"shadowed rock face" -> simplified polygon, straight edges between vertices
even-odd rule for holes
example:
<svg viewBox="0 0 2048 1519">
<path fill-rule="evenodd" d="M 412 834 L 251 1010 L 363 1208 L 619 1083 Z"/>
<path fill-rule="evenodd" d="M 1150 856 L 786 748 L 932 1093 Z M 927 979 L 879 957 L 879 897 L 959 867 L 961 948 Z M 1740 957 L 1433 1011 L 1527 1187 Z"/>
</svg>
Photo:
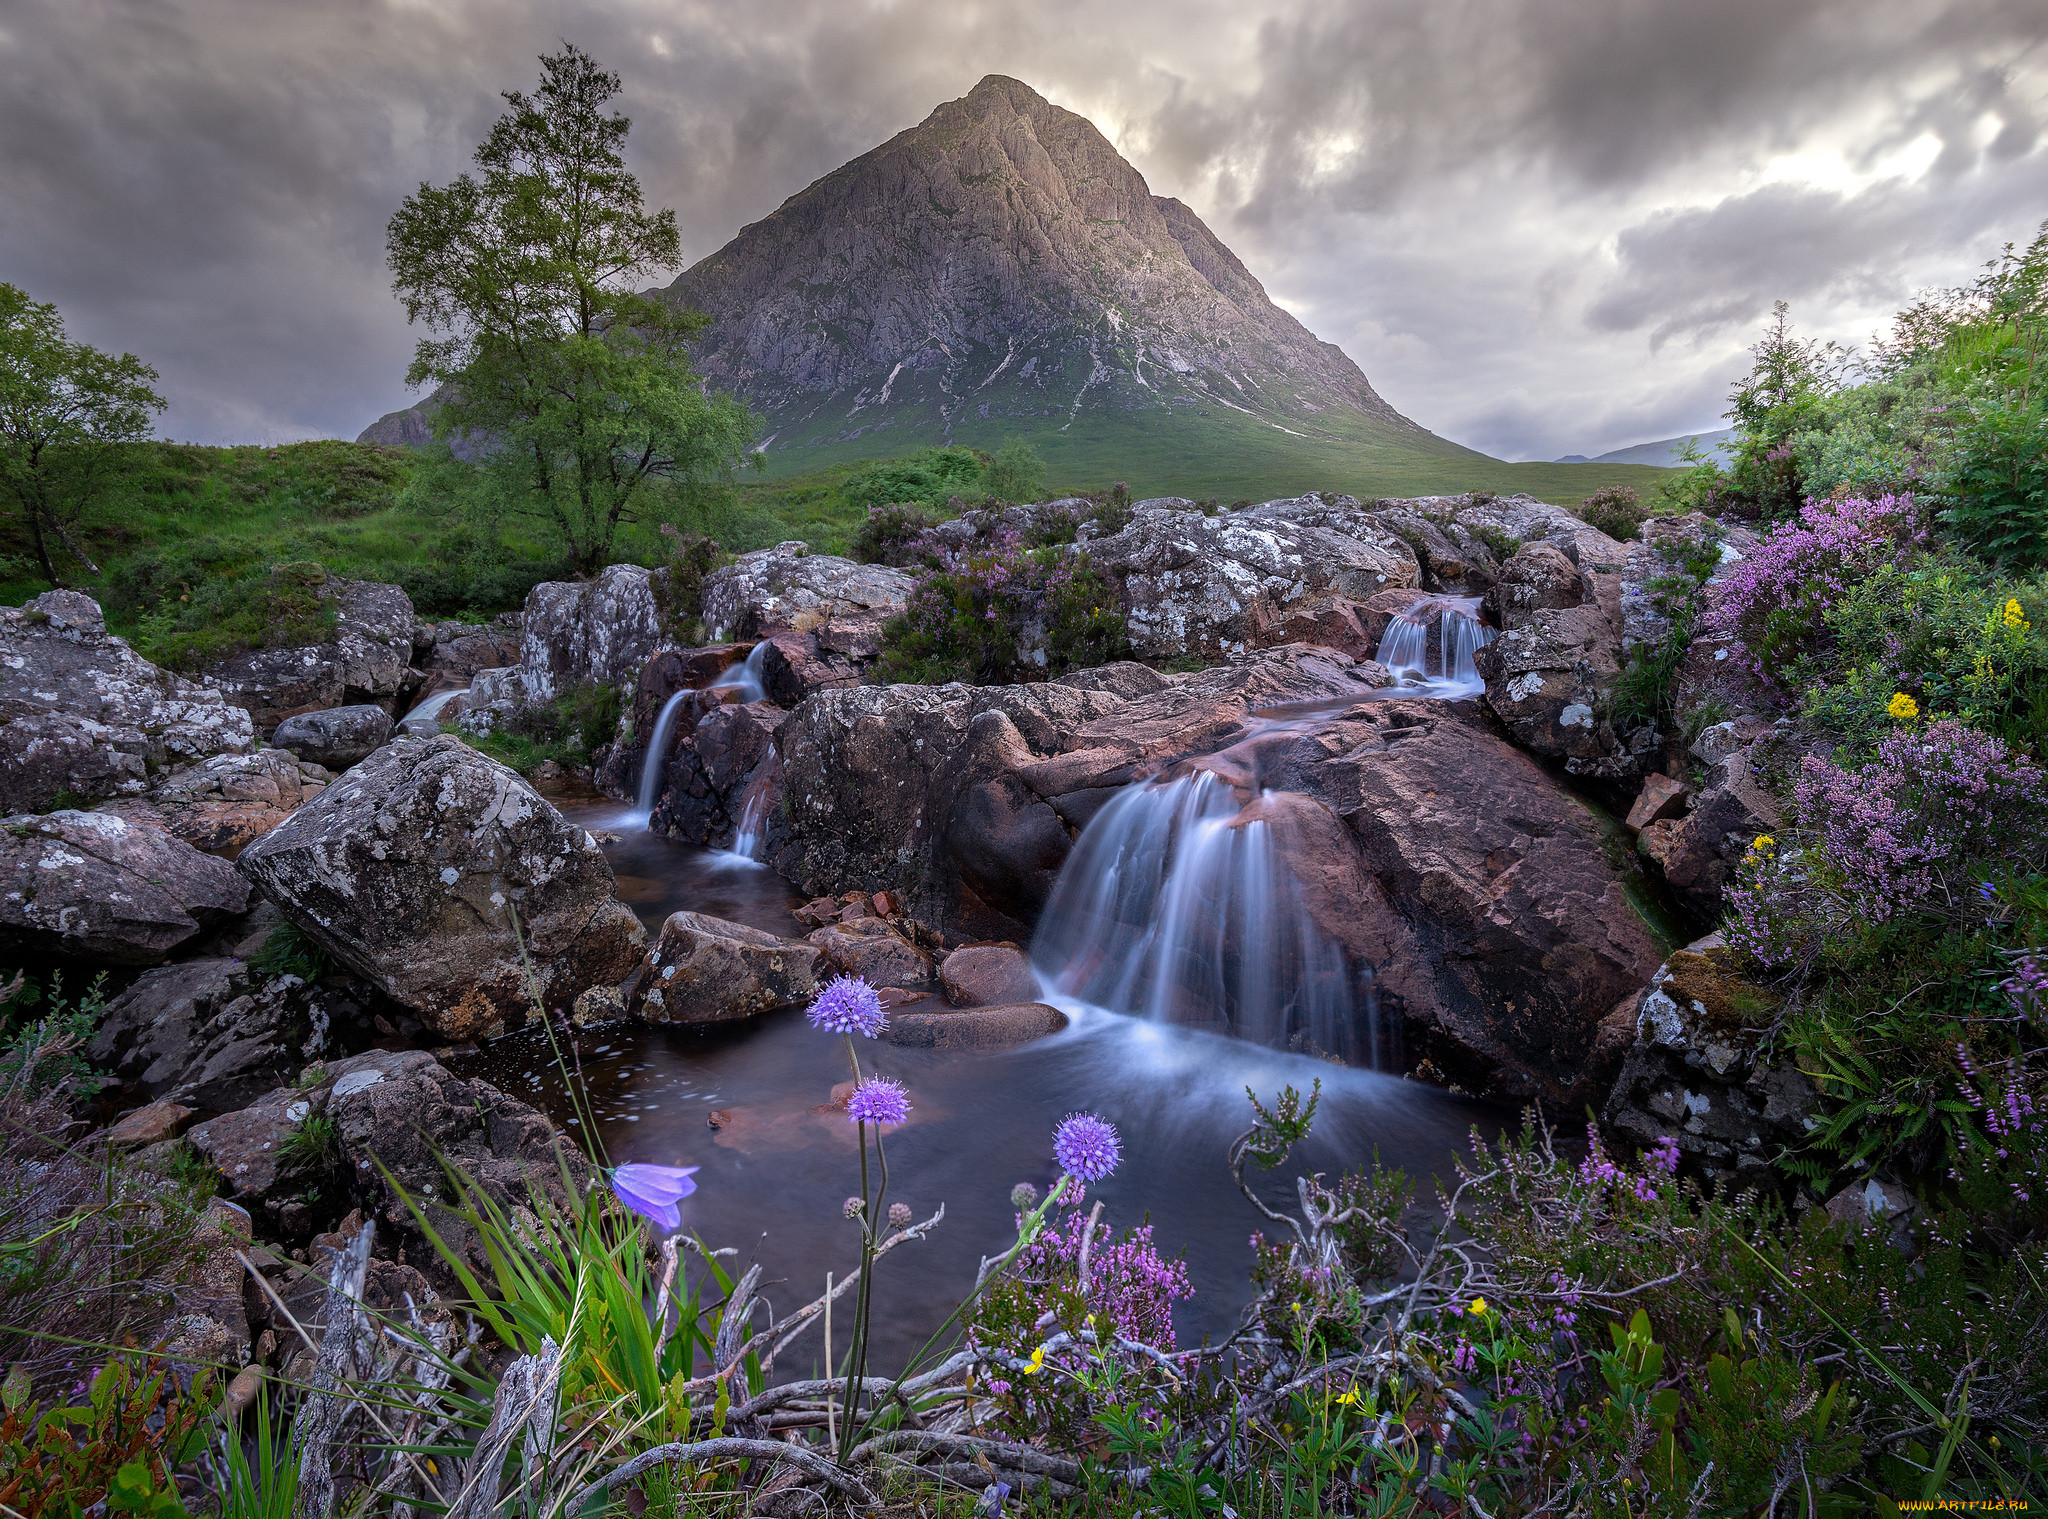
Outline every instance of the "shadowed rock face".
<svg viewBox="0 0 2048 1519">
<path fill-rule="evenodd" d="M 77 804 L 143 792 L 152 775 L 173 763 L 250 752 L 256 745 L 249 713 L 223 700 L 219 692 L 179 678 L 135 654 L 125 641 L 107 633 L 99 605 L 80 592 L 51 590 L 18 608 L 0 608 L 0 812 L 41 812 L 68 795 Z"/>
<path fill-rule="evenodd" d="M 219 662 L 205 673 L 206 683 L 249 712 L 259 732 L 268 733 L 289 716 L 351 703 L 371 703 L 390 713 L 405 694 L 416 688 L 420 677 L 411 667 L 416 618 L 410 598 L 400 587 L 374 582 L 330 578 L 319 589 L 320 600 L 334 613 L 333 639 L 323 644 L 293 648 L 252 650 Z"/>
<path fill-rule="evenodd" d="M 155 965 L 207 926 L 242 913 L 249 891 L 232 866 L 160 830 L 105 813 L 63 812 L 0 819 L 0 953 L 65 956 L 116 965 Z"/>
<path fill-rule="evenodd" d="M 564 1008 L 588 987 L 619 981 L 639 961 L 645 934 L 630 911 L 616 900 L 613 871 L 589 833 L 568 823 L 520 776 L 445 735 L 433 740 L 401 739 L 381 749 L 241 854 L 239 868 L 280 909 L 348 968 L 416 1012 L 444 1038 L 462 1039 L 523 1021 L 531 1002 L 521 955 L 522 937 L 541 996 Z"/>
</svg>

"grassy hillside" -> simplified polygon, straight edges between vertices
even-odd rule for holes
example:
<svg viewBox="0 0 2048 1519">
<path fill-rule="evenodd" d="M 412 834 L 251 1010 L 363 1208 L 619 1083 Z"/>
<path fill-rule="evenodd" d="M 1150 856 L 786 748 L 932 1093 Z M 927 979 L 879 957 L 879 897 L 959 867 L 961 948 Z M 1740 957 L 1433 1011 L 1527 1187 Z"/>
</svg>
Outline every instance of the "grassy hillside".
<svg viewBox="0 0 2048 1519">
<path fill-rule="evenodd" d="M 1664 470 L 1624 464 L 1506 463 L 1423 433 L 1408 435 L 1364 425 L 1326 427 L 1320 437 L 1299 436 L 1229 408 L 1205 404 L 1188 412 L 1083 410 L 1064 432 L 1055 427 L 1020 427 L 1015 417 L 964 418 L 953 427 L 950 442 L 990 450 L 1019 432 L 1038 448 L 1048 465 L 1048 483 L 1056 490 L 1087 491 L 1121 480 L 1138 496 L 1178 495 L 1201 499 L 1268 499 L 1315 490 L 1337 490 L 1363 498 L 1455 493 L 1468 490 L 1523 491 L 1566 505 L 1608 484 L 1628 484 L 1646 495 L 1669 475 Z M 829 480 L 836 468 L 901 454 L 944 441 L 935 428 L 885 427 L 844 442 L 769 451 L 767 477 L 796 485 Z"/>
<path fill-rule="evenodd" d="M 317 562 L 331 574 L 399 583 L 426 616 L 483 618 L 519 606 L 534 582 L 568 575 L 561 551 L 544 525 L 507 509 L 480 468 L 410 450 L 323 440 L 276 448 L 151 444 L 135 447 L 87 517 L 83 539 L 100 573 L 72 564 L 67 579 L 101 599 L 112 626 L 161 663 L 195 670 L 238 648 L 294 640 L 317 609 L 289 567 Z M 1300 439 L 1226 413 L 1208 433 L 1214 446 L 1189 450 L 1134 427 L 1101 423 L 1057 437 L 1045 450 L 1047 487 L 1054 492 L 1087 492 L 1123 480 L 1135 494 L 1257 500 L 1321 489 L 1370 496 L 1522 489 L 1568 505 L 1602 484 L 1633 483 L 1647 495 L 1670 472 L 1630 466 L 1511 465 L 1481 458 Z M 887 454 L 848 449 L 845 457 L 781 475 L 772 468 L 718 491 L 663 491 L 641 521 L 620 531 L 613 558 L 652 563 L 661 556 L 660 521 L 706 534 L 734 553 L 800 538 L 821 552 L 846 553 L 865 513 L 844 491 L 848 479 Z M 0 604 L 17 604 L 45 588 L 14 519 L 0 519 Z"/>
</svg>

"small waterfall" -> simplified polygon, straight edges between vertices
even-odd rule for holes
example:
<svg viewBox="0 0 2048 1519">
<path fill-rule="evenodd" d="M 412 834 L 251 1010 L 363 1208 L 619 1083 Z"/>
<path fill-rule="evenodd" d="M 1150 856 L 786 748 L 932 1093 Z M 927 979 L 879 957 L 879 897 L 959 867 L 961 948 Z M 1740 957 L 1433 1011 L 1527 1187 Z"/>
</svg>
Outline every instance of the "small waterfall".
<svg viewBox="0 0 2048 1519">
<path fill-rule="evenodd" d="M 767 699 L 763 675 L 765 655 L 768 645 L 765 640 L 755 644 L 744 660 L 727 667 L 708 688 L 713 691 L 736 691 L 742 702 L 750 703 Z"/>
<path fill-rule="evenodd" d="M 766 828 L 769 796 L 776 759 L 775 749 L 771 742 L 765 758 L 746 792 L 731 852 L 752 861 L 760 848 Z"/>
<path fill-rule="evenodd" d="M 693 690 L 685 689 L 674 694 L 666 701 L 659 714 L 644 757 L 639 783 L 637 808 L 642 817 L 651 821 L 651 814 L 660 797 L 665 773 L 668 749 L 678 707 L 698 694 Z"/>
<path fill-rule="evenodd" d="M 1493 640 L 1495 632 L 1478 620 L 1479 598 L 1441 596 L 1424 598 L 1390 620 L 1375 656 L 1404 685 L 1431 687 L 1425 695 L 1456 696 L 1484 688 L 1473 659 L 1478 649 Z M 1436 619 L 1435 657 L 1432 671 L 1430 615 Z"/>
<path fill-rule="evenodd" d="M 440 714 L 454 699 L 467 697 L 470 688 L 463 687 L 437 691 L 421 699 L 398 723 L 398 731 L 416 736 L 432 737 L 440 732 Z"/>
<path fill-rule="evenodd" d="M 1131 785 L 1108 803 L 1087 826 L 1063 868 L 1033 940 L 1032 966 L 1057 993 L 1133 1016 L 1231 1034 L 1272 1047 L 1303 1047 L 1372 1068 L 1378 1050 L 1377 1003 L 1367 979 L 1362 1000 L 1356 993 L 1344 950 L 1315 926 L 1266 820 L 1248 819 L 1234 789 L 1207 771 L 1168 782 Z"/>
</svg>

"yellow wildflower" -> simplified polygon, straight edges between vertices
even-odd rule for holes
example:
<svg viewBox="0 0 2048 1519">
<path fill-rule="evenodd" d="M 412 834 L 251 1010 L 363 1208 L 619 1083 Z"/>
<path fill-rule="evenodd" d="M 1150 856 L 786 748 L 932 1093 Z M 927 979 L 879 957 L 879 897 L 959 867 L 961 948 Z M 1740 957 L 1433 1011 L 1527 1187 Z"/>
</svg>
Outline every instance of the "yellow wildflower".
<svg viewBox="0 0 2048 1519">
<path fill-rule="evenodd" d="M 1357 1408 L 1363 1406 L 1364 1400 L 1358 1386 L 1354 1383 L 1341 1395 L 1335 1400 L 1339 1405 Z"/>
<path fill-rule="evenodd" d="M 1774 837 L 1766 834 L 1757 836 L 1753 841 L 1751 847 L 1751 852 L 1758 855 L 1766 854 L 1774 850 L 1775 842 Z"/>
<path fill-rule="evenodd" d="M 1917 702 L 1908 694 L 1900 692 L 1894 694 L 1887 706 L 1887 713 L 1896 720 L 1905 721 L 1915 718 L 1919 713 Z"/>
<path fill-rule="evenodd" d="M 1042 1371 L 1045 1357 L 1045 1348 L 1042 1343 L 1034 1351 L 1025 1369 L 1026 1374 L 1035 1375 Z"/>
<path fill-rule="evenodd" d="M 1468 1308 L 1472 1314 L 1483 1316 L 1489 1312 L 1488 1304 L 1483 1297 L 1475 1297 Z"/>
<path fill-rule="evenodd" d="M 2006 628 L 2023 632 L 2030 630 L 2031 623 L 2025 618 L 2020 603 L 2015 599 L 2008 599 L 2003 610 L 2003 623 Z"/>
</svg>

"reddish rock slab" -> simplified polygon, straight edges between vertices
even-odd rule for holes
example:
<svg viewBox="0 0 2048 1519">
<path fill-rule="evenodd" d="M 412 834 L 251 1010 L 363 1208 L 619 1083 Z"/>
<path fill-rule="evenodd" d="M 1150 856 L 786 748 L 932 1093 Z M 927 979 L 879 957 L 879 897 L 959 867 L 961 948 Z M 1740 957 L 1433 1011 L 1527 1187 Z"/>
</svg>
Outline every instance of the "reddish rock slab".
<svg viewBox="0 0 2048 1519">
<path fill-rule="evenodd" d="M 1044 1003 L 1030 1002 L 960 1010 L 902 1013 L 892 1015 L 882 1037 L 889 1043 L 904 1047 L 958 1050 L 989 1050 L 1013 1047 L 1053 1034 L 1068 1026 L 1067 1015 Z"/>
<path fill-rule="evenodd" d="M 1681 816 L 1684 811 L 1687 788 L 1683 782 L 1661 774 L 1653 774 L 1646 777 L 1642 789 L 1626 817 L 1626 827 L 1639 832 L 1652 823 Z"/>
<path fill-rule="evenodd" d="M 1038 993 L 1037 980 L 1026 957 L 1016 949 L 997 946 L 981 946 L 956 949 L 940 966 L 939 977 L 948 1001 L 957 1007 L 987 1007 L 1033 1001 Z"/>
</svg>

